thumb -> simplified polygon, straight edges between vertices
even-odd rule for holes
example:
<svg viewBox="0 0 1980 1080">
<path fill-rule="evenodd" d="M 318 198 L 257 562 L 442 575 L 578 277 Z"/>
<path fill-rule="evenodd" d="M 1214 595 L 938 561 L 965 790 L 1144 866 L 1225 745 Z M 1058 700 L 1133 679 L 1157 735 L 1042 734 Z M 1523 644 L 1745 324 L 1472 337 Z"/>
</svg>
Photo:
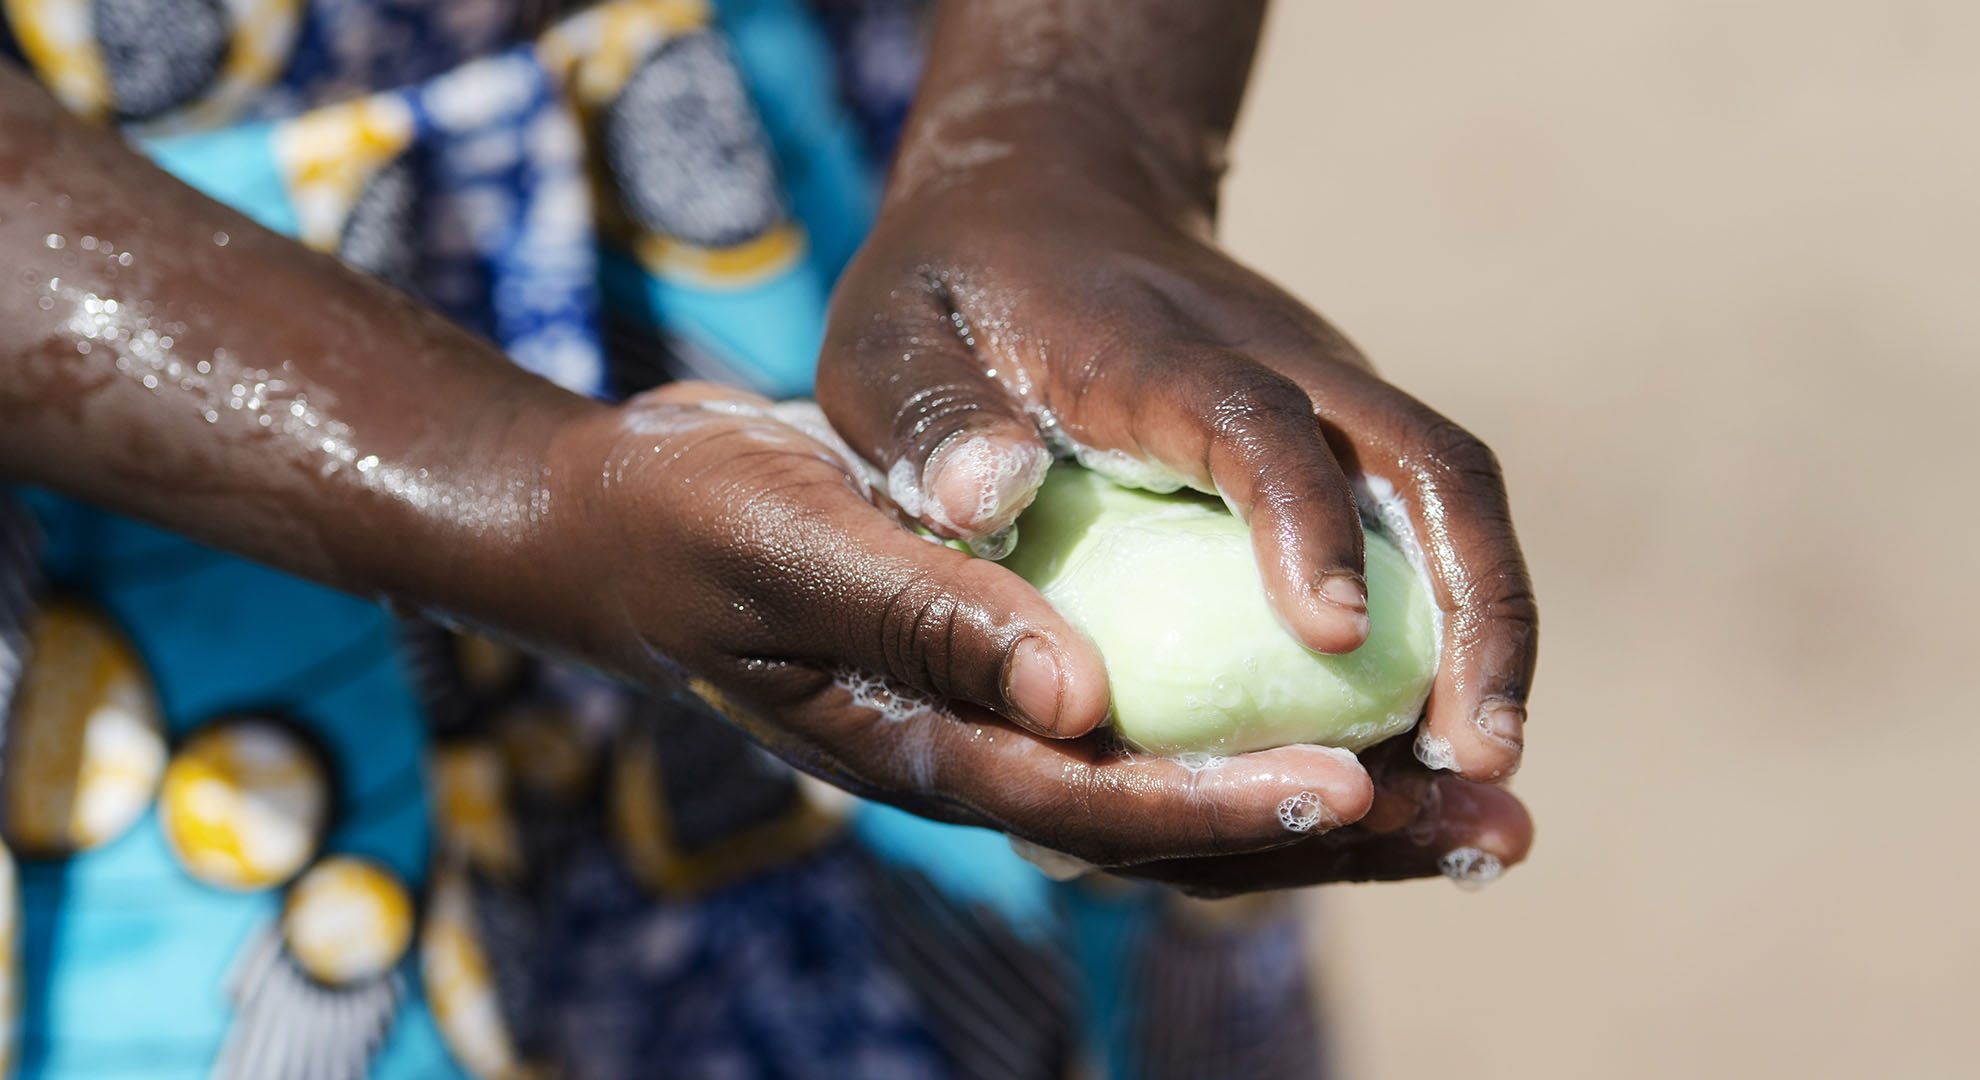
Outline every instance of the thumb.
<svg viewBox="0 0 1980 1080">
<path fill-rule="evenodd" d="M 889 496 L 906 512 L 940 535 L 968 539 L 973 549 L 993 559 L 1004 555 L 1013 541 L 1012 524 L 1031 500 L 1051 463 L 1051 454 L 1013 393 L 986 369 L 967 322 L 939 305 L 939 297 L 921 297 L 913 302 L 929 306 L 845 332 L 845 320 L 835 320 L 820 361 L 816 396 L 834 425 L 854 447 L 885 469 Z"/>
<path fill-rule="evenodd" d="M 1064 620 L 1032 586 L 999 565 L 911 535 L 860 498 L 849 485 L 821 485 L 810 498 L 830 501 L 805 513 L 813 550 L 808 573 L 791 582 L 790 611 L 816 629 L 830 660 L 850 669 L 878 673 L 945 699 L 960 699 L 985 707 L 1045 736 L 1070 737 L 1087 733 L 1105 722 L 1110 701 L 1104 664 L 1095 647 Z"/>
</svg>

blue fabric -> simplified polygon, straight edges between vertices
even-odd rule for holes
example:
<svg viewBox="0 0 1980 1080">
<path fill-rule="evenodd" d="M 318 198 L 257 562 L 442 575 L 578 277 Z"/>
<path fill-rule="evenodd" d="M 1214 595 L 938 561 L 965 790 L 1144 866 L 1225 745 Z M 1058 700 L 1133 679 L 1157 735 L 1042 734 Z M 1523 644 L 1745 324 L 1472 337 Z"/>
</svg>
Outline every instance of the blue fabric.
<svg viewBox="0 0 1980 1080">
<path fill-rule="evenodd" d="M 45 569 L 55 586 L 86 596 L 117 620 L 154 674 L 168 728 L 174 737 L 230 709 L 278 706 L 321 738 L 332 754 L 341 794 L 336 826 L 326 847 L 377 858 L 416 890 L 425 877 L 431 827 L 420 771 L 425 737 L 385 611 L 373 605 L 216 552 L 170 533 L 59 499 L 29 493 L 52 553 Z M 151 811 L 132 830 L 101 848 L 62 862 L 23 861 L 21 868 L 25 945 L 22 1077 L 205 1077 L 232 1013 L 220 987 L 243 942 L 278 916 L 281 892 L 239 894 L 207 887 L 185 874 L 172 857 Z M 454 1077 L 415 992 L 376 1077 Z"/>
<path fill-rule="evenodd" d="M 1024 938 L 1036 942 L 1048 939 L 1060 930 L 1053 883 L 1014 853 L 1002 834 L 978 828 L 937 822 L 877 803 L 861 803 L 854 816 L 853 831 L 864 846 L 878 857 L 912 868 L 926 875 L 960 904 L 980 904 L 994 911 Z"/>
<path fill-rule="evenodd" d="M 691 903 L 655 906 L 611 858 L 583 857 L 551 904 L 560 933 L 573 947 L 552 964 L 546 986 L 560 1042 L 581 1076 L 630 1080 L 655 1075 L 654 1063 L 665 1062 L 665 1075 L 765 1080 L 853 1077 L 929 1080 L 950 1075 L 908 991 L 880 959 L 871 909 L 855 856 L 842 849 L 767 872 Z"/>
<path fill-rule="evenodd" d="M 293 237 L 299 231 L 294 209 L 270 148 L 271 124 L 245 124 L 235 128 L 142 140 L 138 145 L 160 166 L 182 181 L 219 202 L 225 203 L 272 231 Z"/>
</svg>

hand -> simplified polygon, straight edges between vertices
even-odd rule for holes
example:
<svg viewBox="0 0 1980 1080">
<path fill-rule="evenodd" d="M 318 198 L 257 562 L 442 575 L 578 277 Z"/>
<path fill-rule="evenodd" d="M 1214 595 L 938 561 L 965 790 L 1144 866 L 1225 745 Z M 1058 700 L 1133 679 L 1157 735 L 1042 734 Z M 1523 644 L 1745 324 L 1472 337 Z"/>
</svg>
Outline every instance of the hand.
<svg viewBox="0 0 1980 1080">
<path fill-rule="evenodd" d="M 1241 756 L 1209 770 L 1120 751 L 1105 733 L 1089 734 L 1106 717 L 1107 689 L 1099 658 L 1029 585 L 1002 567 L 918 537 L 869 503 L 862 474 L 822 421 L 804 431 L 778 419 L 783 409 L 702 384 L 678 384 L 576 420 L 551 446 L 540 562 L 563 581 L 561 607 L 592 613 L 576 651 L 651 684 L 682 676 L 765 744 L 802 768 L 858 793 L 940 819 L 993 827 L 1107 868 L 1165 861 L 1164 875 L 1189 879 L 1186 861 L 1269 850 L 1364 815 L 1374 798 L 1369 777 L 1352 755 L 1306 745 Z M 1217 865 L 1217 889 L 1251 889 L 1244 866 Z"/>
<path fill-rule="evenodd" d="M 1394 880 L 1443 875 L 1465 887 L 1480 887 L 1525 858 L 1532 842 L 1533 826 L 1525 807 L 1505 789 L 1430 770 L 1414 759 L 1407 742 L 1398 738 L 1362 755 L 1374 780 L 1375 794 L 1370 811 L 1357 822 L 1273 850 L 1221 857 L 1160 861 L 1127 868 L 1124 875 L 1170 884 L 1197 896 L 1217 896 L 1255 890 L 1344 882 Z"/>
<path fill-rule="evenodd" d="M 837 290 L 818 380 L 820 404 L 855 448 L 886 470 L 892 497 L 940 535 L 996 541 L 1031 498 L 1054 444 L 1118 475 L 1221 493 L 1249 524 L 1270 601 L 1291 632 L 1317 651 L 1348 652 L 1366 637 L 1362 539 L 1353 486 L 1357 479 L 1394 492 L 1423 551 L 1445 621 L 1444 651 L 1417 744 L 1421 756 L 1470 780 L 1499 780 L 1517 769 L 1537 640 L 1537 613 L 1496 461 L 1481 442 L 1379 377 L 1348 341 L 1296 299 L 1234 262 L 1207 240 L 1212 209 L 1194 186 L 1164 172 L 1122 126 L 1094 122 L 1091 113 L 1069 108 L 924 122 L 905 148 L 878 226 Z M 1068 679 L 1097 678 L 1080 668 L 1066 668 Z M 965 134 L 973 156 L 955 152 Z"/>
</svg>

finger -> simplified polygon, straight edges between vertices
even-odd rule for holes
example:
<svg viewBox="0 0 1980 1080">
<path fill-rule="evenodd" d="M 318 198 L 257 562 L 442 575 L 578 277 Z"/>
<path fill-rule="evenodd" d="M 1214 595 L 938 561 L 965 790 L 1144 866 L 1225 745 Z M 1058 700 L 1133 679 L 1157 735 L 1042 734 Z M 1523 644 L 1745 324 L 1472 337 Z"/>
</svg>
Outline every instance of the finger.
<svg viewBox="0 0 1980 1080">
<path fill-rule="evenodd" d="M 1097 865 L 1119 866 L 1154 860 L 1261 850 L 1334 829 L 1365 814 L 1372 796 L 1371 780 L 1352 754 L 1317 746 L 1292 746 L 1198 764 L 1124 752 L 1109 739 L 1048 740 L 963 707 L 949 714 L 926 708 L 906 720 L 874 726 L 848 696 L 832 703 L 840 736 L 833 740 L 852 753 L 839 757 L 874 787 L 917 790 L 937 795 L 969 812 L 966 817 Z"/>
<path fill-rule="evenodd" d="M 1325 836 L 1269 851 L 1212 859 L 1176 860 L 1138 865 L 1125 871 L 1131 876 L 1167 883 L 1196 894 L 1217 895 L 1335 883 L 1447 876 L 1461 885 L 1480 886 L 1527 857 L 1533 838 L 1532 818 L 1516 797 L 1502 789 L 1445 775 L 1432 778 L 1422 787 L 1415 810 L 1402 826 L 1377 833 L 1367 820 Z M 1378 794 L 1370 818 L 1381 810 L 1382 795 Z"/>
<path fill-rule="evenodd" d="M 803 538 L 801 556 L 785 561 L 781 580 L 759 583 L 771 598 L 775 623 L 802 628 L 816 655 L 849 671 L 874 672 L 941 698 L 967 700 L 1043 733 L 1060 737 L 1084 734 L 1104 722 L 1110 705 L 1104 665 L 1095 648 L 1022 579 L 1001 566 L 913 536 L 874 509 L 843 482 L 789 488 L 789 499 L 763 500 L 752 511 L 762 529 L 773 535 Z"/>
<path fill-rule="evenodd" d="M 902 509 L 941 536 L 988 541 L 976 549 L 993 558 L 1006 553 L 1014 536 L 1009 530 L 1042 481 L 1052 457 L 1013 393 L 986 370 L 968 323 L 943 303 L 941 289 L 913 297 L 907 310 L 885 320 L 833 319 L 832 334 L 822 353 L 817 380 L 818 402 L 851 444 L 886 470 L 888 494 Z"/>
<path fill-rule="evenodd" d="M 704 404 L 732 402 L 768 409 L 772 404 L 771 400 L 747 389 L 703 380 L 682 380 L 662 385 L 642 395 L 648 401 L 671 404 Z"/>
<path fill-rule="evenodd" d="M 1516 771 L 1522 755 L 1526 704 L 1537 657 L 1538 617 L 1531 582 L 1512 524 L 1509 502 L 1496 458 L 1484 444 L 1446 419 L 1390 387 L 1370 378 L 1352 380 L 1352 392 L 1315 397 L 1323 421 L 1340 429 L 1361 471 L 1394 489 L 1382 512 L 1412 534 L 1427 566 L 1444 623 L 1443 657 L 1427 703 L 1417 749 L 1424 760 L 1479 781 L 1501 778 Z"/>
<path fill-rule="evenodd" d="M 1368 622 L 1362 536 L 1352 488 L 1314 419 L 1312 402 L 1298 384 L 1238 353 L 1218 348 L 1167 343 L 1090 365 L 1079 386 L 1055 386 L 1050 397 L 1069 436 L 1103 451 L 1117 451 L 1173 469 L 1184 483 L 1220 493 L 1248 525 L 1269 600 L 1288 630 L 1310 648 L 1334 654 L 1354 650 L 1367 638 Z"/>
</svg>

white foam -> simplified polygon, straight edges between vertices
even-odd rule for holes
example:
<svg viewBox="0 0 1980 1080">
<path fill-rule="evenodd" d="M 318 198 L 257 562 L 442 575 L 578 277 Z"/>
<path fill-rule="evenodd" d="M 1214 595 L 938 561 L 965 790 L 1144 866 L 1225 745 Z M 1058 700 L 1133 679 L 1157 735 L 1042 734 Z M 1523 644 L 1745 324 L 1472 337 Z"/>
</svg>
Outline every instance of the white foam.
<svg viewBox="0 0 1980 1080">
<path fill-rule="evenodd" d="M 1364 520 L 1364 527 L 1374 527 L 1396 544 L 1429 596 L 1436 654 L 1436 668 L 1441 670 L 1444 647 L 1445 622 L 1443 609 L 1435 600 L 1438 594 L 1406 500 L 1387 479 L 1362 473 L 1354 477 L 1356 499 Z M 1457 763 L 1451 740 L 1421 728 L 1414 743 L 1414 754 L 1425 766 L 1434 770 L 1455 770 Z M 1424 693 L 1407 711 L 1420 716 L 1430 694 L 1427 686 Z"/>
<path fill-rule="evenodd" d="M 975 486 L 978 501 L 969 520 L 974 524 L 966 529 L 952 519 L 946 507 L 925 482 L 929 470 L 919 469 L 908 458 L 896 462 L 886 473 L 886 491 L 903 512 L 953 534 L 967 534 L 970 548 L 981 558 L 1002 559 L 1015 547 L 1016 535 L 1013 523 L 1042 482 L 1052 460 L 1050 453 L 1029 445 L 1009 446 L 983 435 L 971 435 L 938 447 L 928 458 L 938 473 L 966 476 Z"/>
<path fill-rule="evenodd" d="M 1366 474 L 1357 474 L 1353 481 L 1358 506 L 1363 514 L 1365 527 L 1372 521 L 1379 531 L 1394 542 L 1431 596 L 1436 596 L 1434 579 L 1430 571 L 1422 542 L 1417 533 L 1407 500 L 1386 479 Z M 1433 617 L 1436 621 L 1440 648 L 1443 614 L 1441 608 L 1433 603 Z"/>
<path fill-rule="evenodd" d="M 807 399 L 796 399 L 772 404 L 765 412 L 769 417 L 795 428 L 831 450 L 848 472 L 869 491 L 881 488 L 882 480 L 879 471 L 856 452 L 839 434 L 816 403 Z"/>
<path fill-rule="evenodd" d="M 1455 770 L 1457 764 L 1455 752 L 1449 739 L 1433 734 L 1426 727 L 1419 729 L 1414 745 L 1415 757 L 1429 769 L 1449 771 Z"/>
<path fill-rule="evenodd" d="M 733 399 L 700 401 L 628 410 L 619 423 L 625 434 L 666 439 L 691 434 L 725 417 L 737 421 L 739 434 L 763 445 L 783 448 L 795 453 L 809 453 L 846 473 L 866 496 L 880 484 L 879 474 L 844 442 L 812 401 L 798 400 L 769 405 Z M 622 451 L 612 471 L 614 479 L 623 480 L 640 455 Z"/>
<path fill-rule="evenodd" d="M 1324 825 L 1330 828 L 1338 824 L 1338 820 L 1328 809 L 1318 794 L 1311 791 L 1302 791 L 1283 800 L 1277 807 L 1277 815 L 1282 825 L 1289 831 L 1296 833 L 1307 833 L 1319 826 Z"/>
<path fill-rule="evenodd" d="M 895 462 L 886 473 L 885 489 L 890 498 L 904 514 L 912 518 L 931 520 L 924 512 L 929 501 L 926 497 L 912 462 L 905 458 Z"/>
<path fill-rule="evenodd" d="M 1171 759 L 1194 776 L 1206 770 L 1219 767 L 1227 763 L 1228 757 L 1209 753 L 1192 752 L 1176 755 Z"/>
<path fill-rule="evenodd" d="M 833 683 L 849 694 L 852 707 L 872 710 L 888 721 L 898 723 L 919 716 L 931 714 L 941 716 L 951 715 L 939 701 L 930 695 L 897 682 L 883 675 L 846 668 L 834 672 Z"/>
<path fill-rule="evenodd" d="M 1497 879 L 1503 873 L 1503 864 L 1498 857 L 1474 847 L 1463 846 L 1446 853 L 1437 861 L 1442 874 L 1460 888 L 1468 890 L 1480 889 Z"/>
<path fill-rule="evenodd" d="M 1046 444 L 1062 457 L 1070 457 L 1086 468 L 1122 486 L 1160 493 L 1171 493 L 1192 485 L 1189 479 L 1163 464 L 1138 458 L 1119 450 L 1095 448 L 1079 441 L 1068 432 L 1052 411 L 1041 406 L 1032 408 L 1031 413 Z"/>
</svg>

